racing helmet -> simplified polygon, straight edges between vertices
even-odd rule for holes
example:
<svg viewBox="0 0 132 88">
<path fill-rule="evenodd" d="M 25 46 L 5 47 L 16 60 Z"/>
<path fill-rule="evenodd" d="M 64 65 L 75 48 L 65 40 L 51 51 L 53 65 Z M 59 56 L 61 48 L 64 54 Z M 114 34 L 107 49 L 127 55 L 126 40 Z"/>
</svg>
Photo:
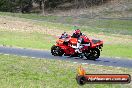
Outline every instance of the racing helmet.
<svg viewBox="0 0 132 88">
<path fill-rule="evenodd" d="M 80 29 L 77 29 L 73 32 L 76 34 L 81 34 L 81 33 Z"/>
</svg>

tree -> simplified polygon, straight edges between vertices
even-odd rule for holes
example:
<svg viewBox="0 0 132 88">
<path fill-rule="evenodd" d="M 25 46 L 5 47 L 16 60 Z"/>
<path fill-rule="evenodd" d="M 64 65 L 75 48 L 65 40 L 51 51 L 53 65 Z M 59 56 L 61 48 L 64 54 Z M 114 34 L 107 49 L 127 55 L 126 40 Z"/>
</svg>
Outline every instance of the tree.
<svg viewBox="0 0 132 88">
<path fill-rule="evenodd" d="M 4 11 L 8 12 L 6 11 L 12 12 L 16 12 L 17 8 L 21 8 L 18 10 L 21 10 L 23 12 L 29 12 L 32 7 L 32 0 L 0 0 L 0 11 Z"/>
<path fill-rule="evenodd" d="M 32 2 L 33 4 L 32 0 L 19 0 L 19 5 L 22 13 L 30 12 L 30 11 L 32 7 Z"/>
<path fill-rule="evenodd" d="M 11 1 L 9 0 L 1 0 L 0 3 L 0 11 L 10 11 L 11 9 Z"/>
<path fill-rule="evenodd" d="M 42 10 L 42 0 L 34 0 L 35 3 L 39 4 L 39 9 Z"/>
<path fill-rule="evenodd" d="M 46 2 L 49 0 L 34 0 L 35 3 L 39 4 L 40 11 L 41 9 L 42 11 L 42 13 L 45 14 L 45 10 Z"/>
</svg>

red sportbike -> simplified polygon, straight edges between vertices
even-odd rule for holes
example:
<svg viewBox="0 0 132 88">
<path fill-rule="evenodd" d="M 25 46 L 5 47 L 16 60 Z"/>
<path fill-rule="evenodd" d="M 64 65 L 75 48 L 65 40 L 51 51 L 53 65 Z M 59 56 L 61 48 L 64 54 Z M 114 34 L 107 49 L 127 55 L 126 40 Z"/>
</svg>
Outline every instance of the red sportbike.
<svg viewBox="0 0 132 88">
<path fill-rule="evenodd" d="M 62 56 L 62 55 L 66 56 L 70 56 L 83 58 L 84 55 L 87 59 L 91 60 L 95 60 L 99 58 L 100 54 L 100 50 L 102 50 L 103 45 L 103 41 L 99 40 L 91 39 L 90 40 L 87 36 L 83 35 L 79 38 L 83 38 L 82 39 L 80 46 L 82 47 L 81 49 L 82 53 L 79 53 L 75 52 L 75 50 L 74 46 L 77 46 L 78 39 L 77 38 L 73 38 L 69 36 L 64 38 L 59 38 L 56 42 L 56 44 L 51 47 L 51 51 L 52 55 L 57 56 Z"/>
</svg>

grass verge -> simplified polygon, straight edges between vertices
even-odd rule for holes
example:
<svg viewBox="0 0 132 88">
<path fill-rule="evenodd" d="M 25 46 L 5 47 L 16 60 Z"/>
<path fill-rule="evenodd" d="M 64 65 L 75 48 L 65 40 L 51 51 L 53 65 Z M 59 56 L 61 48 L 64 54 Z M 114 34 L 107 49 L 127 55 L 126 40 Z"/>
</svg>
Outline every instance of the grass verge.
<svg viewBox="0 0 132 88">
<path fill-rule="evenodd" d="M 35 32 L 18 32 L 4 31 L 0 31 L 0 36 L 1 34 L 0 39 L 0 44 L 6 46 L 6 45 L 9 46 L 14 46 L 28 48 L 44 49 L 50 49 L 50 47 L 54 44 L 55 40 L 55 38 L 49 35 L 41 33 Z"/>
<path fill-rule="evenodd" d="M 110 57 L 115 57 L 126 58 L 130 58 L 128 59 L 132 58 L 131 52 L 132 54 L 131 50 L 132 52 L 132 46 L 130 45 L 116 44 L 104 44 L 103 51 L 101 52 L 101 56 L 103 56 L 107 57 L 105 56 Z"/>
<path fill-rule="evenodd" d="M 41 88 L 82 88 L 80 87 L 87 88 L 131 88 L 132 86 L 131 82 L 130 84 L 88 84 L 83 86 L 79 86 L 76 82 L 75 78 L 76 74 L 76 70 L 79 65 L 80 65 L 79 63 L 73 64 L 72 62 L 57 60 L 49 59 L 51 60 L 45 59 L 32 59 L 28 57 L 21 57 L 10 55 L 6 55 L 0 54 L 0 80 L 1 78 L 0 82 L 1 88 Z M 132 75 L 132 69 L 122 68 L 111 67 L 103 66 L 89 65 L 91 64 L 87 65 L 82 65 L 87 72 L 87 73 L 91 74 L 90 73 L 98 74 L 105 73 L 119 74 L 117 73 L 123 74 L 127 74 L 125 73 Z"/>
</svg>

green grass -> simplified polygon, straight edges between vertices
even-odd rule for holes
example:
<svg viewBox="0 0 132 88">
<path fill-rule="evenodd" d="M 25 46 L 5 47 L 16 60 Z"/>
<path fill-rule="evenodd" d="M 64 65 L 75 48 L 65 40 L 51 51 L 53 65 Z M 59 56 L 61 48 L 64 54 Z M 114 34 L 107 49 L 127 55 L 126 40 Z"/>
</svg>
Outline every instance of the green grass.
<svg viewBox="0 0 132 88">
<path fill-rule="evenodd" d="M 125 58 L 132 58 L 132 54 L 131 56 L 132 50 L 132 45 L 128 45 L 118 44 L 111 44 L 113 45 L 108 44 L 106 45 L 104 45 L 103 50 L 101 53 L 101 56 L 116 57 Z"/>
<path fill-rule="evenodd" d="M 28 33 L 24 32 L 18 32 L 4 31 L 0 31 L 0 44 L 3 45 L 14 46 L 21 47 L 30 48 L 45 49 L 50 49 L 50 48 L 55 42 L 55 38 L 49 35 L 44 34 L 36 32 L 29 33 L 27 32 Z"/>
<path fill-rule="evenodd" d="M 58 16 L 44 16 L 37 14 L 28 14 L 14 13 L 4 12 L 0 12 L 0 15 L 3 16 L 10 16 L 22 18 L 30 19 L 34 20 L 47 21 L 52 21 L 53 22 L 59 18 Z"/>
<path fill-rule="evenodd" d="M 104 19 L 92 19 L 89 21 L 84 20 L 86 21 L 84 21 L 82 26 L 87 24 L 87 26 L 90 26 L 94 28 L 99 32 L 111 33 L 116 34 L 117 32 L 117 34 L 132 35 L 132 21 L 130 20 L 125 20 L 111 19 L 112 20 Z"/>
<path fill-rule="evenodd" d="M 51 60 L 45 59 L 32 59 L 27 57 L 27 58 L 9 55 L 4 55 L 0 54 L 0 80 L 0 87 L 3 88 L 131 88 L 132 86 L 131 84 L 91 84 L 87 84 L 83 86 L 79 86 L 76 82 L 75 78 L 77 73 L 76 71 L 77 67 L 81 64 L 74 64 L 71 62 L 63 61 L 59 60 L 55 60 L 49 59 Z M 123 74 L 127 73 L 128 74 L 132 74 L 131 72 L 132 69 L 120 68 L 121 69 L 117 68 L 110 67 L 104 66 L 106 67 L 100 66 L 100 70 L 99 72 L 98 69 L 99 66 L 86 65 L 82 65 L 88 73 L 92 73 L 96 74 L 103 73 L 110 73 L 119 74 L 117 73 Z M 101 71 L 102 69 L 103 71 L 103 72 Z"/>
<path fill-rule="evenodd" d="M 3 16 L 11 16 L 16 17 L 29 19 L 34 20 L 42 21 L 41 25 L 42 24 L 43 25 L 47 24 L 50 28 L 54 28 L 55 27 L 59 29 L 61 28 L 62 29 L 67 29 L 71 30 L 73 26 L 77 24 L 78 25 L 80 29 L 90 32 L 101 32 L 108 33 L 119 34 L 128 35 L 132 35 L 132 20 L 127 20 L 111 19 L 94 19 L 84 18 L 78 17 L 74 17 L 66 16 L 68 17 L 56 16 L 43 16 L 35 14 L 28 14 L 14 13 L 10 13 L 0 12 L 0 15 Z M 47 23 L 50 22 L 52 23 Z M 86 27 L 81 27 L 84 26 Z"/>
</svg>

